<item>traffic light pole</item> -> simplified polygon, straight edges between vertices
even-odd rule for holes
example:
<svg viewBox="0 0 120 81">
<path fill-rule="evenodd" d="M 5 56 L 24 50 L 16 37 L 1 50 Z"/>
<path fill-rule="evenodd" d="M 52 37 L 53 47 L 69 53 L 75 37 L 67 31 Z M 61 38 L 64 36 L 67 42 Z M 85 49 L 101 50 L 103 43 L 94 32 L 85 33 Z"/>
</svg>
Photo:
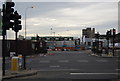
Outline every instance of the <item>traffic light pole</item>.
<svg viewBox="0 0 120 81">
<path fill-rule="evenodd" d="M 114 45 L 115 47 L 114 40 L 114 36 L 113 39 L 113 49 L 112 47 L 113 57 L 114 55 Z"/>
<path fill-rule="evenodd" d="M 2 44 L 2 72 L 3 70 L 2 75 L 5 76 L 5 45 L 6 47 L 5 42 L 5 37 L 6 33 L 5 26 L 5 4 L 3 4 L 3 15 L 2 22 L 3 20 L 2 33 L 3 37 Z"/>
<path fill-rule="evenodd" d="M 23 63 L 24 61 L 23 67 L 25 71 L 26 68 L 26 56 L 27 55 L 23 54 Z"/>
<path fill-rule="evenodd" d="M 2 62 L 2 72 L 3 70 L 2 74 L 4 77 L 5 73 L 5 56 L 7 52 L 7 43 L 6 42 L 8 41 L 4 40 L 7 38 L 5 38 L 6 34 L 6 30 L 9 30 L 11 27 L 16 33 L 16 55 L 18 55 L 17 46 L 17 35 L 18 31 L 22 29 L 22 28 L 21 24 L 20 26 L 21 22 L 19 19 L 21 19 L 21 15 L 18 14 L 16 10 L 15 13 L 14 10 L 12 7 L 14 7 L 15 3 L 14 5 L 14 1 L 13 3 L 12 0 L 9 1 L 11 2 L 5 2 L 7 3 L 3 4 L 3 8 L 2 13 L 3 11 L 2 24 L 3 22 L 2 29 L 2 34 L 3 38 L 2 43 L 2 59 L 3 57 Z M 14 12 L 14 14 L 12 13 Z M 14 21 L 11 21 L 12 20 Z"/>
<path fill-rule="evenodd" d="M 15 32 L 16 36 L 16 57 L 18 55 L 17 48 L 17 32 Z"/>
<path fill-rule="evenodd" d="M 113 50 L 112 48 L 113 55 L 114 57 L 114 50 L 115 44 L 114 40 L 116 35 L 116 31 L 113 27 Z"/>
<path fill-rule="evenodd" d="M 109 38 L 107 41 L 107 54 L 109 54 Z"/>
<path fill-rule="evenodd" d="M 5 35 L 3 35 L 2 48 L 2 59 L 3 57 L 2 62 L 2 72 L 3 70 L 2 75 L 5 76 L 5 45 L 6 47 L 5 42 Z"/>
<path fill-rule="evenodd" d="M 97 53 L 99 56 L 99 39 L 98 37 L 97 44 Z"/>
</svg>

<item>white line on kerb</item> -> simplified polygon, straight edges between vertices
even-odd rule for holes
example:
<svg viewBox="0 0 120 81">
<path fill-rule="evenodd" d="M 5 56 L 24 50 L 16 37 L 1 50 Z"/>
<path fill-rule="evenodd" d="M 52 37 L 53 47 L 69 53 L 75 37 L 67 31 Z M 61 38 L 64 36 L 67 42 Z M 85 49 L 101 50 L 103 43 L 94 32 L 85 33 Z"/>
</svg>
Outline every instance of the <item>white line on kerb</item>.
<svg viewBox="0 0 120 81">
<path fill-rule="evenodd" d="M 118 73 L 70 73 L 70 75 L 109 75 L 107 74 L 112 75 L 118 75 Z"/>
<path fill-rule="evenodd" d="M 120 70 L 120 69 L 116 69 L 114 69 L 118 71 L 119 70 Z"/>
</svg>

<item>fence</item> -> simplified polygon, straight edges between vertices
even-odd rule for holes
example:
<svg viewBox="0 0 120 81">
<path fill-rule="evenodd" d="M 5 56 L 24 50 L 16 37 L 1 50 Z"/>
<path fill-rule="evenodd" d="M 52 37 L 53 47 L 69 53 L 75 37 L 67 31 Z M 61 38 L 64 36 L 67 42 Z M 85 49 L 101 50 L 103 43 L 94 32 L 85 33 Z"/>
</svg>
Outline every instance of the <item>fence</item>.
<svg viewBox="0 0 120 81">
<path fill-rule="evenodd" d="M 17 54 L 27 55 L 25 56 L 30 55 L 36 54 L 36 50 L 37 52 L 38 53 L 46 53 L 47 52 L 46 49 L 47 51 L 46 47 L 46 43 L 43 41 L 38 41 L 34 42 L 30 40 L 18 40 L 17 43 Z M 4 56 L 10 56 L 10 52 L 16 52 L 16 41 L 14 40 L 7 40 L 6 42 L 7 46 L 6 50 L 4 51 L 6 51 L 6 55 Z M 37 51 L 36 49 L 37 47 Z"/>
</svg>

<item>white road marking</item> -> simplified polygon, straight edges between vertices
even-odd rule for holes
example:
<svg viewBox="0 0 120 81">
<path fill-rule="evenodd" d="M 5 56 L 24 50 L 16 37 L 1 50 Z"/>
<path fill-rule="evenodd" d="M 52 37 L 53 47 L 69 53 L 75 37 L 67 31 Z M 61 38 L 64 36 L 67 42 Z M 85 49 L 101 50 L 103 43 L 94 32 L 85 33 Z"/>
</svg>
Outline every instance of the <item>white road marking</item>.
<svg viewBox="0 0 120 81">
<path fill-rule="evenodd" d="M 118 59 L 115 61 L 120 62 L 120 60 Z"/>
<path fill-rule="evenodd" d="M 57 68 L 61 66 L 59 65 L 52 65 L 48 67 L 54 68 Z"/>
<path fill-rule="evenodd" d="M 68 63 L 70 61 L 66 60 L 59 60 L 59 62 L 64 63 Z"/>
<path fill-rule="evenodd" d="M 98 62 L 108 62 L 108 60 L 107 60 L 101 59 L 103 60 L 95 60 Z"/>
<path fill-rule="evenodd" d="M 112 75 L 118 75 L 118 73 L 70 73 L 70 75 L 109 75 L 107 74 Z"/>
<path fill-rule="evenodd" d="M 114 69 L 118 71 L 120 70 L 120 69 Z"/>
<path fill-rule="evenodd" d="M 50 63 L 50 61 L 48 60 L 43 60 L 39 61 L 39 63 Z"/>
<path fill-rule="evenodd" d="M 40 69 L 37 71 L 78 71 L 80 69 L 62 69 L 58 68 L 60 69 L 49 69 L 51 70 L 47 69 Z"/>
<path fill-rule="evenodd" d="M 88 60 L 77 60 L 77 62 L 88 62 Z"/>
</svg>

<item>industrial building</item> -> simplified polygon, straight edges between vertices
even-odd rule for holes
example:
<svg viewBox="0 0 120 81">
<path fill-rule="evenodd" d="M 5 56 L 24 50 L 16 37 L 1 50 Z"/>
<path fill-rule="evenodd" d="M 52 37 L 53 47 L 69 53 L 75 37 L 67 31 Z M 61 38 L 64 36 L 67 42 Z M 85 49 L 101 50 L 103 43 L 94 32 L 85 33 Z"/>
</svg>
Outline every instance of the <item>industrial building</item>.
<svg viewBox="0 0 120 81">
<path fill-rule="evenodd" d="M 95 40 L 95 28 L 85 28 L 87 29 L 82 29 L 82 44 L 86 46 L 88 48 L 92 46 L 93 40 Z"/>
<path fill-rule="evenodd" d="M 95 36 L 95 28 L 91 29 L 93 28 L 85 28 L 87 29 L 83 29 L 82 32 L 82 36 L 85 36 L 87 38 L 94 38 Z"/>
</svg>

